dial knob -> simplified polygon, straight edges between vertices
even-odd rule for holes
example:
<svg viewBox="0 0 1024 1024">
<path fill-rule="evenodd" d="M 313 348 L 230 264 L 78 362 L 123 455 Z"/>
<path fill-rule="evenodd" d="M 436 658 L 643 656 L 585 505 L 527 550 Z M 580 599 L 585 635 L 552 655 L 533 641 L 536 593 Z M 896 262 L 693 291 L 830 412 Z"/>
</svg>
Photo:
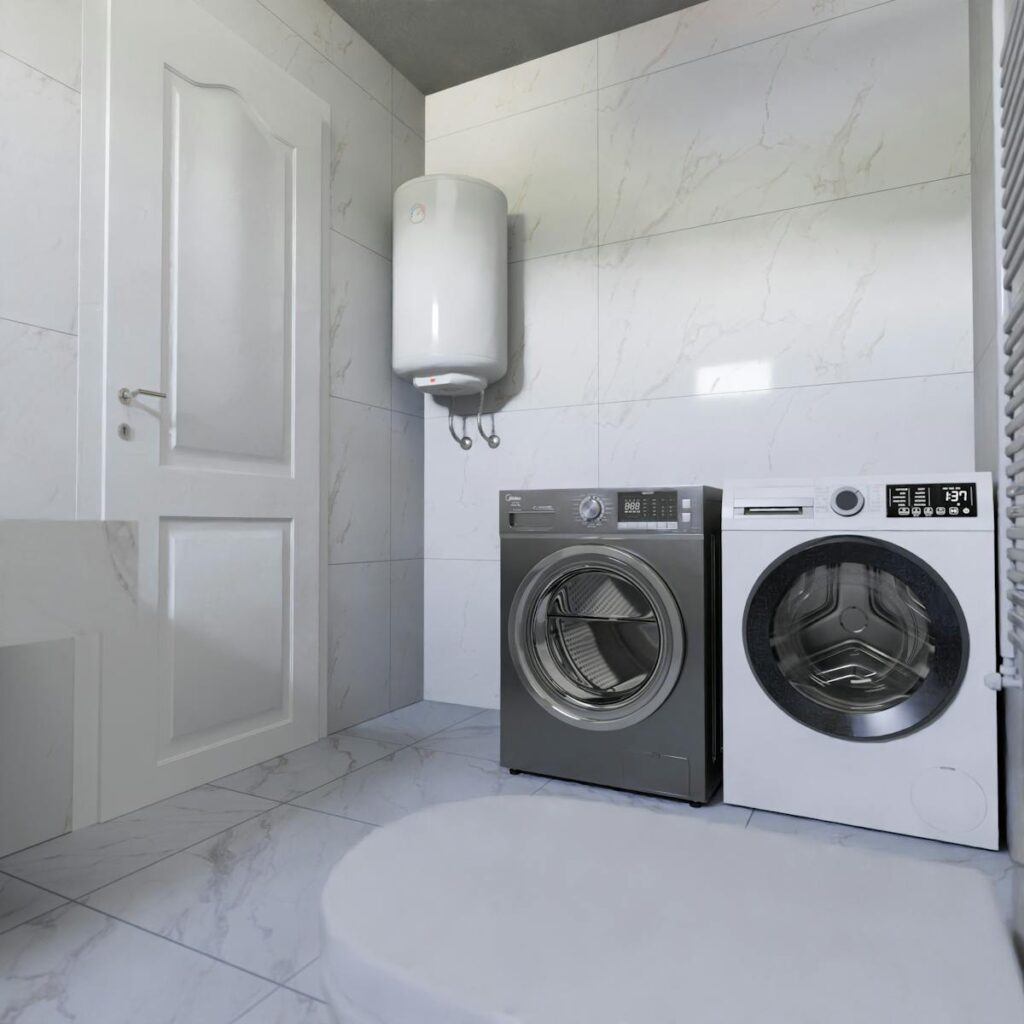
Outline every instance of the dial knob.
<svg viewBox="0 0 1024 1024">
<path fill-rule="evenodd" d="M 598 520 L 603 513 L 604 507 L 600 499 L 592 495 L 583 499 L 580 503 L 579 508 L 580 518 L 587 522 L 592 522 Z"/>
</svg>

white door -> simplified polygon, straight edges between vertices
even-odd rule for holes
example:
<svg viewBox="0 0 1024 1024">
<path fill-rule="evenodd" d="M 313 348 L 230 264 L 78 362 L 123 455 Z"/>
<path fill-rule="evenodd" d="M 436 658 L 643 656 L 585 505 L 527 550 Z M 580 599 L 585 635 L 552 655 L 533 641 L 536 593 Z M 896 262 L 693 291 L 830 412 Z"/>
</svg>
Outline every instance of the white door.
<svg viewBox="0 0 1024 1024">
<path fill-rule="evenodd" d="M 321 343 L 323 142 L 328 107 L 189 0 L 112 0 L 108 8 L 105 150 L 105 288 L 103 296 L 102 444 L 99 492 L 103 518 L 139 521 L 139 594 L 152 648 L 130 690 L 104 693 L 100 812 L 102 817 L 205 781 L 313 741 L 320 735 Z"/>
</svg>

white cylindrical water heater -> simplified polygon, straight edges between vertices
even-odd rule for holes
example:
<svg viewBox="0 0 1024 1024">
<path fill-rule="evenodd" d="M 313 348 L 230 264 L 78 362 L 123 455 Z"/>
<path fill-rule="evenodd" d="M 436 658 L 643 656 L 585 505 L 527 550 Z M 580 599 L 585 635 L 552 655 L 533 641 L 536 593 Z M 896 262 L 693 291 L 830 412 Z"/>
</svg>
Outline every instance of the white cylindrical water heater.
<svg viewBox="0 0 1024 1024">
<path fill-rule="evenodd" d="M 394 194 L 393 301 L 393 366 L 395 373 L 412 381 L 416 387 L 428 393 L 452 396 L 478 393 L 507 372 L 507 199 L 500 189 L 485 181 L 457 175 L 430 175 L 406 181 Z"/>
</svg>

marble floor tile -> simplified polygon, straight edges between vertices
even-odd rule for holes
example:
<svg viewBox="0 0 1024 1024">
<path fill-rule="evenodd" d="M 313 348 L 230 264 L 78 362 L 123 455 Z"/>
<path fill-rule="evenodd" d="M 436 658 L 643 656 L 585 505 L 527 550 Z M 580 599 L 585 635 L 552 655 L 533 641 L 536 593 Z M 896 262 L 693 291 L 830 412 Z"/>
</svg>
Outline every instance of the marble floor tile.
<svg viewBox="0 0 1024 1024">
<path fill-rule="evenodd" d="M 422 701 L 360 724 L 347 730 L 348 734 L 403 745 L 408 745 L 472 717 L 480 712 L 481 708 L 431 701 Z"/>
<path fill-rule="evenodd" d="M 291 800 L 400 749 L 397 745 L 345 733 L 339 733 L 302 748 L 215 781 L 213 785 L 266 798 L 285 802 Z"/>
<path fill-rule="evenodd" d="M 188 1024 L 229 1022 L 273 988 L 268 982 L 78 905 L 68 905 L 0 936 L 0 1020 L 20 1024 L 53 1024 L 58 1021 L 82 1024 Z"/>
<path fill-rule="evenodd" d="M 326 1004 L 305 997 L 284 989 L 279 989 L 239 1018 L 236 1024 L 335 1024 L 335 1020 Z"/>
<path fill-rule="evenodd" d="M 250 818 L 273 806 L 267 800 L 218 788 L 203 786 L 115 819 L 79 830 L 11 855 L 0 862 L 0 870 L 72 898 L 76 898 Z"/>
<path fill-rule="evenodd" d="M 495 710 L 487 710 L 459 724 L 420 741 L 416 746 L 494 761 L 499 761 L 499 712 Z"/>
<path fill-rule="evenodd" d="M 297 805 L 380 825 L 397 820 L 412 812 L 441 803 L 499 794 L 530 794 L 543 785 L 543 780 L 529 775 L 513 776 L 493 762 L 416 747 L 410 747 L 298 799 Z"/>
<path fill-rule="evenodd" d="M 687 802 L 560 780 L 551 780 L 540 790 L 538 795 L 565 797 L 645 808 L 658 813 L 684 816 L 711 823 L 745 826 L 751 815 L 750 809 L 723 804 L 719 795 L 708 805 L 701 807 L 693 807 Z"/>
<path fill-rule="evenodd" d="M 13 877 L 0 874 L 0 934 L 61 905 L 66 900 Z"/>
<path fill-rule="evenodd" d="M 276 981 L 283 981 L 317 956 L 319 949 L 319 900 L 329 872 L 344 853 L 371 831 L 367 826 L 290 806 L 279 806 L 265 814 L 92 894 L 86 903 L 126 921 Z"/>
<path fill-rule="evenodd" d="M 287 982 L 287 986 L 315 999 L 323 1001 L 326 999 L 320 978 L 320 962 L 318 957 L 295 975 Z"/>
</svg>

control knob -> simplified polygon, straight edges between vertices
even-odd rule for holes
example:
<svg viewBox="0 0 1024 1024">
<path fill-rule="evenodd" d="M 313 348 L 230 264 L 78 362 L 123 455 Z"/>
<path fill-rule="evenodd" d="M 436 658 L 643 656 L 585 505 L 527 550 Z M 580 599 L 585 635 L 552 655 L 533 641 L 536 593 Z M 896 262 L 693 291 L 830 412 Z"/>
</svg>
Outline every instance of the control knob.
<svg viewBox="0 0 1024 1024">
<path fill-rule="evenodd" d="M 579 508 L 579 514 L 582 520 L 586 522 L 593 522 L 600 519 L 604 511 L 604 505 L 598 497 L 592 495 L 584 498 L 580 503 Z"/>
</svg>

